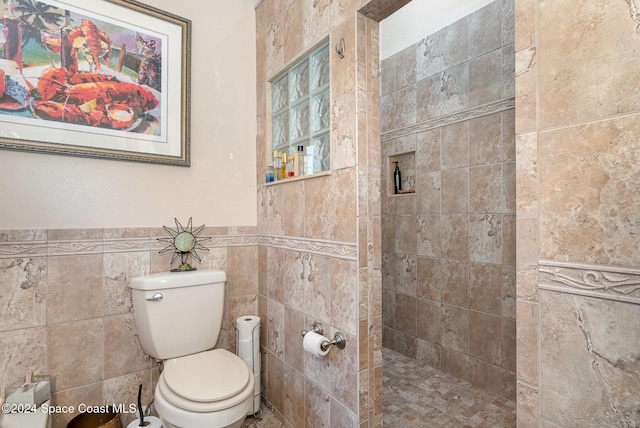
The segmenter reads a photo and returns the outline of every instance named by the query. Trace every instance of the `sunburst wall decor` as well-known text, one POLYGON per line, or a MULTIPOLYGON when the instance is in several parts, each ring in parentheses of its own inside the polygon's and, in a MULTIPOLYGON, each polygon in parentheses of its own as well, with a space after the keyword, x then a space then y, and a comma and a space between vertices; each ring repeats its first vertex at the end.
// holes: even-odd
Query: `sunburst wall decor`
POLYGON ((199 261, 202 261, 196 250, 209 251, 209 249, 199 244, 203 241, 209 240, 211 237, 198 237, 204 228, 204 224, 198 227, 194 230, 192 224, 192 218, 190 218, 186 227, 183 227, 181 223, 175 218, 176 230, 163 225, 164 230, 168 232, 171 236, 170 238, 158 238, 158 241, 166 242, 168 245, 158 253, 174 252, 171 262, 171 266, 179 257, 181 262, 177 269, 171 269, 171 271, 185 271, 196 270, 188 261, 189 255, 199 261))

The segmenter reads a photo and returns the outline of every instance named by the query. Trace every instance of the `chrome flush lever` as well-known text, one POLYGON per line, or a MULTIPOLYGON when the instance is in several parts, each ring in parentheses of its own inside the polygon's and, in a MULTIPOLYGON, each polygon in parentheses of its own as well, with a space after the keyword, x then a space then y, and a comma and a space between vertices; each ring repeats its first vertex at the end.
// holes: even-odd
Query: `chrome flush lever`
POLYGON ((146 300, 149 301, 159 301, 163 299, 163 295, 160 293, 156 293, 151 297, 147 297, 146 300))

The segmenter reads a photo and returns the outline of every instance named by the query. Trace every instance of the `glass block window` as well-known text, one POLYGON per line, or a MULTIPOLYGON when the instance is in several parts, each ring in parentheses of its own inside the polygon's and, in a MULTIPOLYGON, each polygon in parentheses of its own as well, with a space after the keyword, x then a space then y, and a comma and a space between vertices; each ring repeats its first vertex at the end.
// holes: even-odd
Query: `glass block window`
POLYGON ((282 152, 293 155, 299 145, 304 145, 306 154, 312 145, 314 154, 313 171, 315 173, 329 170, 330 162, 329 134, 330 130, 330 93, 329 46, 327 42, 291 67, 282 75, 272 82, 272 150, 282 152))

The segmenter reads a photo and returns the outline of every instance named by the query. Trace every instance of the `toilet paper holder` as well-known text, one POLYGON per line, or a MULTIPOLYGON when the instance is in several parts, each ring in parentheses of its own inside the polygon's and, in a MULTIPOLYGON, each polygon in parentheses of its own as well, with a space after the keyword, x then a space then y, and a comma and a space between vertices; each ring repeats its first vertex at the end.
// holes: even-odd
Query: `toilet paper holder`
MULTIPOLYGON (((321 348, 324 352, 331 346, 335 346, 339 349, 344 349, 346 345, 346 339, 344 335, 339 332, 335 332, 333 340, 327 340, 321 344, 321 348)), ((324 334, 323 328, 321 324, 317 322, 313 322, 312 330, 304 330, 301 333, 303 338, 309 331, 312 331, 320 335, 324 334)))

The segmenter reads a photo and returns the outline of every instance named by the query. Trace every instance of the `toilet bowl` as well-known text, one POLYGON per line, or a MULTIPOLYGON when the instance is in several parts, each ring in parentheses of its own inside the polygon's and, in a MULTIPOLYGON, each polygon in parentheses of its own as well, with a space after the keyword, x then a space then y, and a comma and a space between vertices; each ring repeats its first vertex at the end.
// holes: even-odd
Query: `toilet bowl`
POLYGON ((166 428, 205 428, 216 427, 233 428, 241 426, 253 402, 254 376, 243 361, 233 354, 223 349, 216 349, 201 353, 172 359, 165 361, 165 367, 158 381, 155 393, 155 406, 166 428))
POLYGON ((33 412, 12 414, 8 413, 0 412, 0 427, 5 428, 51 428, 52 424, 51 418, 47 410, 50 404, 50 400, 48 400, 33 412))
POLYGON ((163 369, 156 387, 154 405, 165 428, 233 428, 240 427, 253 406, 255 381, 253 373, 240 357, 223 349, 213 349, 220 333, 224 308, 224 286, 227 273, 217 270, 201 270, 178 273, 162 273, 133 278, 131 282, 132 296, 136 326, 141 344, 147 354, 163 362, 163 369))

